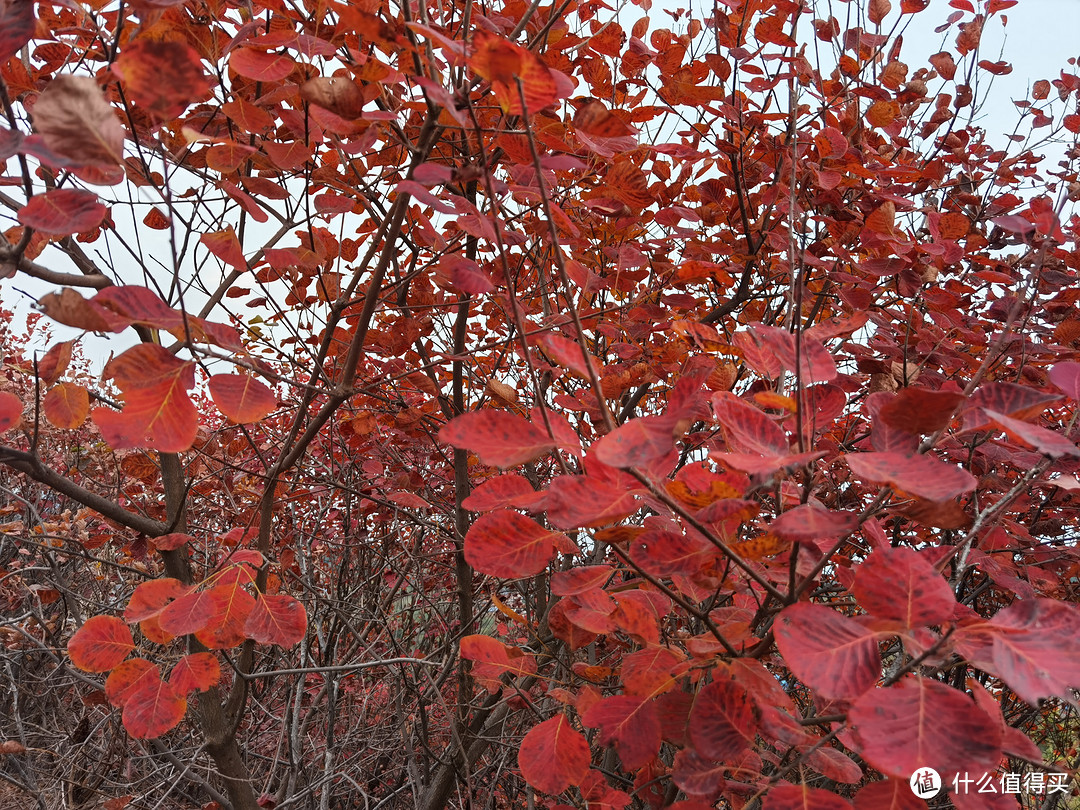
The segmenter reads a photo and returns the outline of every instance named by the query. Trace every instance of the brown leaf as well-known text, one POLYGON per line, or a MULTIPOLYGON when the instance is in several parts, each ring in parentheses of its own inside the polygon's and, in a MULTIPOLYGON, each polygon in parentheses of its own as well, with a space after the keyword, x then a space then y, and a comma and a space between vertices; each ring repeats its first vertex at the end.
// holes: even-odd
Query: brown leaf
POLYGON ((40 133, 50 149, 79 164, 108 166, 120 165, 123 157, 124 129, 93 78, 88 76, 61 75, 54 79, 41 94, 32 110, 35 129, 40 133))

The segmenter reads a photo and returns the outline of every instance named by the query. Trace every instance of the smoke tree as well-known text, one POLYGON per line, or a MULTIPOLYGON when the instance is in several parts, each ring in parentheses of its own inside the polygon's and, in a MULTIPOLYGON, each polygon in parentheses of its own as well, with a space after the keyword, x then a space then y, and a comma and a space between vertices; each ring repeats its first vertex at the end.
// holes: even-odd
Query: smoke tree
POLYGON ((1076 416, 1080 392, 1079 79, 1074 61, 1032 82, 1008 136, 981 128, 981 111, 1010 65, 982 39, 999 36, 1017 0, 822 3, 723 0, 705 11, 593 2, 246 2, 0 2, 4 377, 0 381, 0 600, 4 602, 0 789, 24 806, 267 808, 904 808, 925 806, 907 782, 928 767, 946 783, 931 807, 1065 807, 1075 789, 1080 640, 1076 416), (965 774, 996 786, 993 796, 952 779, 965 774), (930 30, 941 50, 920 52, 930 30))

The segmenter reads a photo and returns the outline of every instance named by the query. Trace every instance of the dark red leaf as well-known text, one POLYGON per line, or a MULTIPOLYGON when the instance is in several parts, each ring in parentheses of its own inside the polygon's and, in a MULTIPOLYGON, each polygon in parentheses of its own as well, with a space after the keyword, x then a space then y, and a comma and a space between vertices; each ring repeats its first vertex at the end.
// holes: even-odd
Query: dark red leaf
POLYGON ((879 417, 893 429, 913 434, 930 434, 947 427, 953 415, 965 398, 961 392, 933 390, 916 387, 906 387, 879 410, 879 417))
POLYGON ((898 452, 872 452, 846 455, 845 459, 854 473, 864 479, 888 484, 899 490, 933 501, 950 500, 974 489, 977 481, 970 473, 956 466, 938 461, 926 455, 910 454, 898 452))
POLYGON ((878 548, 857 567, 853 591, 861 606, 878 617, 898 621, 908 628, 940 624, 952 618, 956 608, 956 599, 948 583, 923 556, 910 548, 878 548))
POLYGON ((36 23, 33 0, 0 0, 0 64, 4 63, 18 52, 33 36, 35 32, 36 23))
POLYGON ((785 608, 774 623, 777 644, 787 665, 798 678, 805 682, 823 697, 841 699, 858 696, 873 686, 881 676, 881 659, 875 634, 853 620, 826 606, 808 603, 798 603, 785 608))
POLYGON ((642 767, 652 761, 659 752, 661 741, 661 728, 655 705, 650 699, 625 695, 620 695, 606 698, 593 705, 582 717, 582 722, 589 726, 600 727, 599 745, 614 744, 624 769, 633 770, 642 767))
POLYGON ((698 754, 718 761, 732 762, 748 750, 756 734, 759 718, 756 706, 747 690, 734 680, 718 672, 717 679, 699 691, 690 714, 689 733, 691 741, 698 754))
POLYGON ((994 772, 1001 758, 1001 732, 998 722, 987 714, 966 694, 935 680, 909 675, 893 687, 868 691, 855 701, 848 714, 861 753, 868 763, 886 775, 907 780, 919 767, 931 767, 941 774, 994 772))
POLYGON ((791 784, 777 786, 771 789, 766 796, 763 803, 763 810, 849 810, 852 806, 846 799, 822 788, 814 788, 803 783, 795 785, 791 784))

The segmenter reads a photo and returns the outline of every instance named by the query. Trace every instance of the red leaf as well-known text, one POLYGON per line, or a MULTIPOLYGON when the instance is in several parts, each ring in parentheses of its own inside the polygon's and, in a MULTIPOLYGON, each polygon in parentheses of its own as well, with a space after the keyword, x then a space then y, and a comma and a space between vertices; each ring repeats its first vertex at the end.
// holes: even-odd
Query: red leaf
POLYGON ((33 196, 18 213, 18 221, 25 226, 47 233, 57 235, 70 235, 90 231, 99 226, 108 212, 107 207, 98 201, 98 196, 94 192, 65 188, 52 190, 33 196))
POLYGON ((1025 599, 1017 601, 997 614, 991 623, 995 631, 992 638, 991 661, 986 662, 986 668, 1004 680, 1022 699, 1035 707, 1041 699, 1052 697, 1069 698, 1070 690, 1080 687, 1080 612, 1072 605, 1050 599, 1025 599))
POLYGON ((181 114, 192 102, 204 100, 210 88, 210 82, 204 72, 199 56, 192 47, 181 40, 142 37, 126 44, 111 70, 123 80, 126 92, 138 105, 160 121, 169 120, 181 114))
POLYGON ((33 3, 29 0, 3 0, 0 4, 0 65, 6 62, 14 55, 34 36, 36 25, 33 3))
POLYGON ((1061 399, 1059 395, 1012 383, 992 382, 983 385, 972 394, 964 410, 964 430, 978 429, 990 421, 983 410, 987 409, 1017 419, 1027 420, 1038 416, 1045 408, 1061 399))
POLYGON ((551 361, 570 370, 583 379, 590 379, 590 369, 593 374, 598 374, 600 370, 596 359, 591 355, 584 355, 579 344, 559 335, 551 334, 545 334, 538 341, 544 352, 551 361))
POLYGON ((844 536, 855 530, 858 525, 857 516, 853 513, 830 510, 813 504, 802 504, 783 513, 769 525, 769 530, 780 538, 792 542, 813 542, 819 540, 834 540, 844 536))
POLYGON ((236 236, 233 228, 230 226, 222 231, 202 233, 199 241, 216 257, 226 264, 241 272, 247 271, 247 262, 244 257, 243 250, 236 236))
POLYGON ((234 422, 242 424, 260 421, 277 407, 277 398, 272 390, 263 383, 248 375, 232 374, 218 374, 210 377, 208 383, 212 398, 222 413, 234 422))
POLYGON ((34 127, 41 135, 49 149, 79 164, 106 166, 117 166, 122 162, 125 132, 111 105, 107 102, 95 79, 91 76, 64 74, 53 79, 42 93, 33 109, 34 127))
POLYGON ((229 63, 230 67, 241 76, 260 82, 277 82, 289 76, 296 67, 295 61, 283 53, 269 53, 251 48, 238 48, 231 53, 229 63))
POLYGON ((0 392, 0 434, 20 423, 22 417, 23 405, 20 399, 13 394, 6 392, 0 392))
POLYGON ((168 606, 171 601, 187 594, 189 589, 174 578, 159 578, 144 582, 136 587, 130 599, 124 614, 126 620, 130 623, 138 622, 157 616, 168 606))
POLYGON ((722 765, 700 755, 692 749, 683 749, 677 753, 674 762, 673 779, 677 786, 689 795, 714 796, 728 783, 723 774, 731 769, 731 765, 722 765))
POLYGON ((729 392, 720 392, 712 397, 713 410, 731 449, 752 453, 760 454, 764 457, 783 456, 789 452, 789 442, 782 428, 769 416, 729 392))
POLYGON ((1054 365, 1048 372, 1048 380, 1061 391, 1075 401, 1080 401, 1080 363, 1072 361, 1064 361, 1054 365))
POLYGON ((925 801, 916 797, 912 791, 908 780, 892 779, 887 779, 866 785, 856 793, 854 801, 856 810, 926 810, 927 805, 925 801))
POLYGON ((881 659, 875 635, 855 621, 824 605, 798 602, 783 609, 774 624, 777 645, 791 671, 823 697, 836 699, 853 698, 871 688, 881 676, 881 659))
POLYGON ((566 717, 560 714, 535 726, 524 737, 519 748, 518 761, 522 775, 527 783, 537 790, 554 795, 573 785, 580 785, 588 772, 590 761, 590 750, 585 737, 571 727, 566 717))
POLYGON ((717 672, 718 679, 701 689, 694 702, 688 728, 691 741, 696 751, 701 755, 721 762, 732 762, 749 749, 756 734, 759 718, 758 711, 746 689, 734 680, 717 672))
POLYGON ((666 577, 678 574, 692 575, 702 570, 718 553, 717 548, 700 536, 660 530, 651 530, 640 535, 632 541, 631 555, 635 563, 654 576, 666 577))
POLYGON ((178 693, 173 686, 159 678, 152 681, 145 679, 141 687, 129 695, 123 711, 123 723, 129 734, 136 739, 148 739, 158 737, 175 727, 184 716, 187 706, 186 698, 178 693))
POLYGON ((105 683, 104 690, 110 704, 116 707, 123 707, 133 693, 143 686, 160 681, 160 672, 159 667, 146 659, 134 658, 122 662, 113 669, 105 683))
POLYGON ((582 722, 589 726, 601 728, 598 743, 604 745, 614 744, 625 770, 633 770, 645 766, 657 756, 662 741, 660 723, 655 704, 652 700, 634 696, 620 695, 603 699, 589 708, 582 717, 582 722))
POLYGON ((585 475, 568 476, 564 475, 552 480, 547 491, 548 495, 543 502, 549 522, 554 526, 561 529, 608 526, 617 522, 638 510, 639 504, 634 494, 591 476, 585 475))
POLYGON ((832 792, 819 788, 814 788, 803 783, 795 785, 791 784, 779 785, 771 789, 765 798, 763 804, 763 810, 850 810, 852 806, 848 801, 832 792))
POLYGON ((536 673, 537 667, 535 656, 525 654, 519 649, 508 646, 489 636, 481 635, 470 635, 462 638, 460 644, 461 657, 473 662, 472 675, 494 695, 504 686, 500 678, 505 674, 520 675, 531 675, 536 673))
POLYGON ((916 387, 907 387, 903 389, 878 411, 879 417, 891 428, 912 434, 924 434, 933 433, 948 426, 956 410, 965 398, 961 392, 939 391, 916 387))
POLYGON ((83 424, 89 412, 89 394, 84 386, 74 383, 64 382, 56 385, 47 393, 42 402, 42 409, 49 422, 59 429, 74 429, 83 424))
POLYGON ((807 764, 828 778, 841 784, 857 784, 862 780, 864 775, 861 767, 848 756, 835 748, 826 745, 807 753, 807 764))
POLYGON ((609 565, 593 565, 572 568, 568 570, 555 572, 552 576, 551 589, 553 594, 559 596, 569 596, 579 594, 603 586, 613 574, 614 570, 609 565))
POLYGON ((475 489, 462 503, 463 507, 473 511, 482 512, 501 507, 517 507, 526 508, 541 501, 546 497, 546 493, 535 491, 528 479, 518 473, 508 473, 490 478, 475 489))
POLYGON ((984 415, 1011 437, 1033 447, 1042 454, 1053 459, 1069 456, 1080 456, 1080 447, 1059 433, 1009 417, 992 410, 984 409, 984 415))
POLYGON ((820 341, 801 333, 797 336, 784 329, 776 327, 757 324, 750 327, 749 333, 760 349, 773 354, 782 367, 793 373, 798 371, 802 385, 828 382, 836 378, 838 372, 832 357, 820 341))
POLYGON ((218 660, 211 652, 201 652, 185 655, 173 668, 169 677, 169 682, 179 694, 186 695, 197 690, 203 693, 218 683, 221 678, 221 669, 218 660))
POLYGON ((448 423, 440 430, 439 440, 459 449, 468 449, 476 453, 482 463, 503 468, 513 467, 537 459, 556 447, 556 443, 542 429, 520 417, 504 411, 484 410, 462 414, 448 423))
POLYGON ((886 547, 877 549, 857 567, 852 590, 861 606, 878 617, 898 621, 908 628, 939 624, 950 619, 956 610, 956 599, 948 583, 921 554, 911 549, 886 547))
POLYGON ((164 348, 155 344, 138 344, 106 364, 104 377, 113 378, 123 393, 124 407, 120 414, 102 407, 94 409, 92 416, 106 441, 115 449, 147 447, 164 452, 179 452, 190 448, 198 432, 198 414, 186 391, 194 386, 194 363, 179 360, 164 348))
POLYGON ((938 461, 926 455, 909 454, 898 452, 871 452, 845 455, 845 459, 854 473, 867 480, 887 483, 899 490, 933 501, 943 501, 955 498, 975 488, 977 481, 970 473, 956 466, 938 461))
POLYGON ((668 691, 676 683, 672 673, 673 669, 683 661, 683 656, 665 647, 650 647, 627 655, 623 660, 621 673, 626 694, 650 698, 668 691))
POLYGON ((479 572, 502 578, 520 578, 534 575, 544 570, 554 554, 556 537, 569 542, 565 536, 545 528, 532 519, 510 510, 499 510, 481 516, 475 521, 466 534, 464 545, 465 560, 479 572))
POLYGON ((618 468, 627 468, 644 465, 653 460, 664 457, 674 449, 676 420, 666 416, 648 416, 632 419, 604 436, 592 446, 592 456, 604 464, 618 468))
POLYGON ((190 535, 183 533, 171 533, 150 539, 150 543, 159 551, 168 551, 175 550, 187 543, 194 542, 195 538, 190 535))
POLYGON ((994 772, 1001 758, 1001 731, 998 721, 987 714, 967 695, 940 682, 915 676, 907 676, 897 685, 883 689, 873 689, 855 701, 848 713, 861 754, 868 763, 886 775, 906 779, 920 767, 930 767, 942 774, 994 772))
POLYGON ((283 594, 271 595, 259 594, 246 620, 244 627, 245 634, 258 642, 288 647, 300 642, 305 637, 307 630, 307 617, 305 609, 301 602, 291 596, 283 594))
POLYGON ((71 638, 68 643, 68 654, 75 666, 85 672, 106 672, 117 666, 135 647, 131 632, 127 625, 119 618, 110 616, 94 616, 87 620, 71 638))
POLYGON ((215 615, 216 607, 214 600, 209 591, 193 591, 177 598, 165 607, 158 617, 158 623, 161 629, 175 636, 180 636, 196 632, 207 626, 215 615))

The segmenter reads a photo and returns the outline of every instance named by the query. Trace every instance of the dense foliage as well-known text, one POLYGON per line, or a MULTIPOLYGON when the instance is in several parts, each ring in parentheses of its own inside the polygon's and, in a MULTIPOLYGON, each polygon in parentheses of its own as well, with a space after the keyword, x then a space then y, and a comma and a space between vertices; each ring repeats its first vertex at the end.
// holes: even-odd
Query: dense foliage
POLYGON ((930 807, 1075 807, 1080 659, 1078 508, 1080 81, 1075 67, 1032 82, 1007 138, 976 125, 991 79, 1011 69, 980 42, 1005 24, 1017 0, 862 2, 722 0, 705 12, 585 2, 138 0, 0 1, 0 127, 4 370, 0 383, 0 680, 0 805, 33 807, 378 808, 919 808, 908 777, 933 767, 946 786, 930 807), (940 52, 922 54, 912 41, 934 28, 940 52), (40 300, 28 319, 14 310, 22 290, 40 300), (963 774, 995 786, 992 794, 953 779, 963 774))

